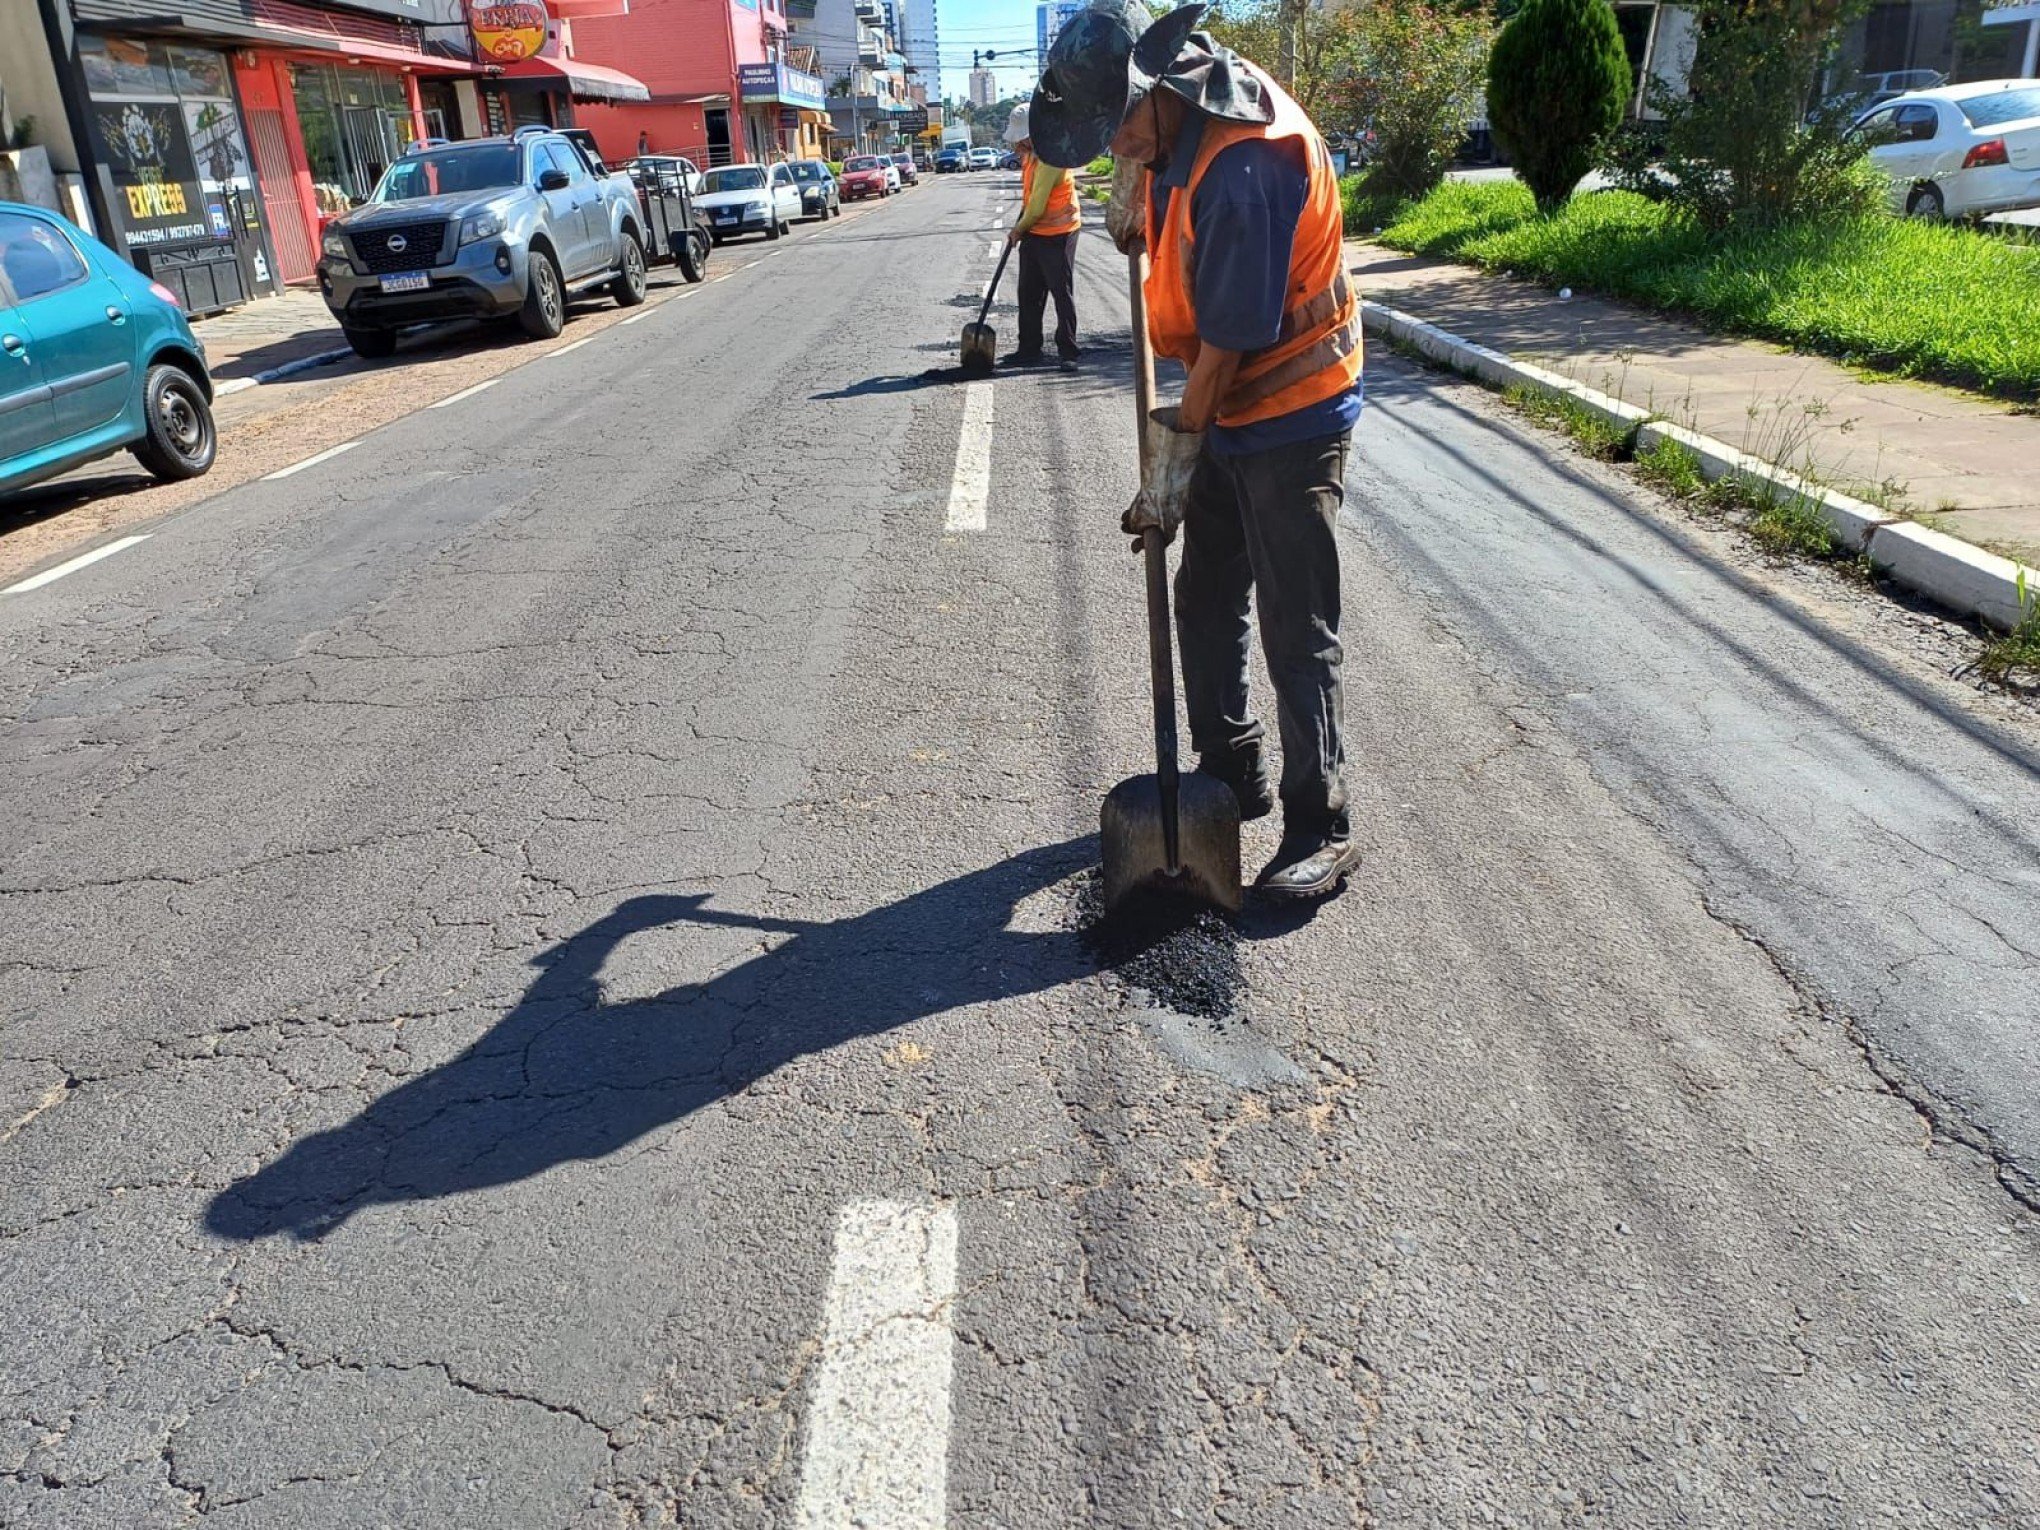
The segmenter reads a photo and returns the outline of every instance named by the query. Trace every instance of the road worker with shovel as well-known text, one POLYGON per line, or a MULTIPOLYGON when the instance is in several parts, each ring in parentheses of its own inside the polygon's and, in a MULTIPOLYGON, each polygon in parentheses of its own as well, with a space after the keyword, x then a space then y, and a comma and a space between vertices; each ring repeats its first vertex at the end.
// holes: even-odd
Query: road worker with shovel
POLYGON ((1044 363, 1043 324, 1046 307, 1052 299, 1056 313, 1055 342, 1059 367, 1067 373, 1077 370, 1076 316, 1074 290, 1075 258, 1081 223, 1070 172, 1040 163, 1029 140, 1029 107, 1025 103, 1013 107, 1003 138, 1022 160, 1023 208, 1007 236, 1007 245, 1019 247, 1019 345, 1002 363, 1009 366, 1032 366, 1044 363))
POLYGON ((1144 242, 1151 267, 1143 285, 1152 347, 1189 368, 1173 439, 1149 440, 1148 460, 1196 453, 1185 491, 1140 495, 1122 522, 1129 532, 1185 533, 1174 595, 1187 711, 1200 771, 1229 785, 1245 820, 1273 811, 1261 726, 1248 707, 1249 603, 1253 599, 1278 704, 1284 837, 1256 884, 1262 896, 1301 900, 1331 895, 1358 861, 1343 782, 1339 559, 1336 529, 1350 432, 1362 408, 1360 307, 1342 262, 1342 211, 1334 167, 1322 137, 1299 106, 1260 68, 1194 30, 1206 7, 1188 3, 1153 21, 1137 0, 1099 0, 1064 23, 1029 107, 1032 148, 1050 166, 1081 167, 1109 148, 1122 166, 1108 220, 1123 250, 1144 242))

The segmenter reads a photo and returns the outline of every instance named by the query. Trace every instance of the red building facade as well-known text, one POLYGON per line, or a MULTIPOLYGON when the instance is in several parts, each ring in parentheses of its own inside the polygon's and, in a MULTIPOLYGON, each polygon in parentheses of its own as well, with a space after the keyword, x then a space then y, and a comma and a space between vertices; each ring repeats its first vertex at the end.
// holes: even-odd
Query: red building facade
POLYGON ((628 15, 574 20, 571 47, 576 59, 625 70, 649 87, 649 102, 581 106, 578 122, 593 131, 606 158, 625 159, 641 151, 685 155, 703 167, 745 160, 760 160, 817 151, 826 114, 758 88, 759 66, 777 65, 784 58, 787 26, 782 0, 633 0, 628 15), (744 68, 752 65, 750 95, 746 94, 744 68))

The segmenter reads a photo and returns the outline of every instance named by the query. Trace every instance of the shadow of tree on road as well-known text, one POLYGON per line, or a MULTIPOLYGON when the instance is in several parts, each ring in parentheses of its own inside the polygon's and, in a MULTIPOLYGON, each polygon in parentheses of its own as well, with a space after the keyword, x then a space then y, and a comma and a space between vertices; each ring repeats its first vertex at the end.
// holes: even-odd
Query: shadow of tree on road
POLYGON ((364 1207, 429 1199, 520 1181, 567 1162, 599 1158, 733 1093, 796 1058, 961 1006, 1047 990, 1096 970, 1077 930, 1025 933, 1007 928, 1021 901, 1096 861, 1095 835, 1034 849, 851 918, 815 923, 712 910, 701 894, 637 897, 533 960, 543 970, 516 1006, 460 1056, 387 1092, 347 1124, 296 1141, 281 1157, 216 1195, 205 1220, 216 1235, 242 1241, 282 1232, 307 1241, 333 1232, 364 1207), (605 1003, 600 972, 611 951, 633 934, 683 922, 740 927, 790 937, 708 981, 625 1002, 605 1003))

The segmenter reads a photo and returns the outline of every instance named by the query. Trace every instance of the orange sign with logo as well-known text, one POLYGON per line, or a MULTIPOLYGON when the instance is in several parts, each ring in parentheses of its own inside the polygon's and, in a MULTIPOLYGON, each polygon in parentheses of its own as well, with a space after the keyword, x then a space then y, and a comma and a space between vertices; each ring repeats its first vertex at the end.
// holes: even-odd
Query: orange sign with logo
POLYGON ((480 0, 470 0, 468 13, 471 31, 482 57, 495 63, 514 63, 537 55, 546 41, 547 12, 540 0, 493 0, 492 4, 480 0))

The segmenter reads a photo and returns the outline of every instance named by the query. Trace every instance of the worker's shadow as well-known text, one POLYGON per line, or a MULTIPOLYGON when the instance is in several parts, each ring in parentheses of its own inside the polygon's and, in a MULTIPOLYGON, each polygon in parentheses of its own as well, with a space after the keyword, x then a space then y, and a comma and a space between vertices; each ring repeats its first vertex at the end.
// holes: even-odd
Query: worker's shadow
POLYGON ((387 1092, 349 1122, 298 1141, 275 1161, 220 1192, 208 1207, 206 1226, 217 1235, 242 1241, 280 1232, 317 1240, 369 1205, 423 1200, 515 1182, 569 1161, 599 1158, 734 1092, 796 1058, 954 1008, 1047 989, 1096 970, 1076 930, 1025 934, 1007 927, 1022 900, 1096 861, 1094 835, 1030 851, 851 918, 812 924, 709 909, 701 894, 634 897, 586 929, 533 959, 542 972, 514 1008, 460 1056, 387 1092), (628 1002, 605 1003, 600 972, 610 953, 630 935, 681 922, 733 926, 790 937, 708 980, 628 1002))
POLYGON ((830 401, 901 393, 977 380, 989 380, 996 374, 992 371, 966 369, 958 364, 944 367, 932 367, 918 373, 875 376, 837 389, 811 394, 811 401, 830 401))

